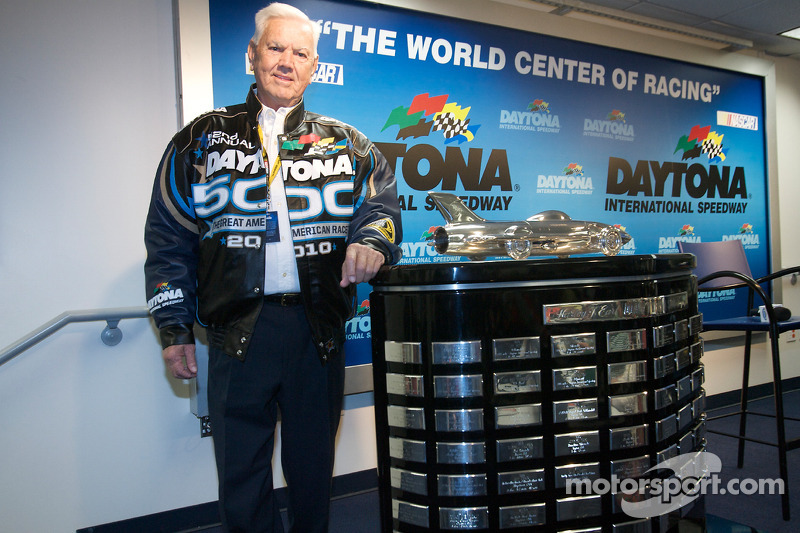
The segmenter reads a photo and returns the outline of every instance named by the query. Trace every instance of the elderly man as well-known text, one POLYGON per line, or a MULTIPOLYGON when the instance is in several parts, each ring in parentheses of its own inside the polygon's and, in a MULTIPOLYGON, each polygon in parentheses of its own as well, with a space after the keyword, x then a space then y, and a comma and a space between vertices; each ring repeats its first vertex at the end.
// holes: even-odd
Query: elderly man
POLYGON ((344 371, 344 323, 353 313, 356 284, 370 280, 381 266, 400 259, 401 226, 395 179, 385 159, 364 135, 345 123, 304 110, 303 95, 316 69, 319 29, 299 10, 276 2, 256 13, 256 31, 247 50, 256 81, 244 103, 203 114, 172 138, 158 169, 145 231, 148 255, 145 267, 148 298, 161 338, 165 363, 177 379, 196 376, 193 322, 206 327, 209 341, 209 412, 214 439, 222 522, 227 531, 283 531, 283 525, 273 493, 271 463, 278 408, 281 414, 282 466, 286 481, 290 530, 304 533, 327 530, 330 489, 336 434, 342 406, 344 371))

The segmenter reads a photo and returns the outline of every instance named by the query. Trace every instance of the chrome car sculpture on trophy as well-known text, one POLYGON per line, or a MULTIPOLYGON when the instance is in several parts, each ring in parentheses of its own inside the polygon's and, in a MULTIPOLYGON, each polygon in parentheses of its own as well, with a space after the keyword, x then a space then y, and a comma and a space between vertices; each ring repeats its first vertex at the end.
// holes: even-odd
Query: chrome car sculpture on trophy
POLYGON ((551 255, 562 257, 579 254, 601 253, 610 256, 616 255, 631 238, 629 234, 616 227, 597 222, 573 220, 564 212, 552 210, 540 212, 523 221, 489 221, 479 216, 467 207, 456 194, 438 192, 427 192, 447 224, 436 228, 428 238, 428 243, 440 254, 464 256, 472 260, 482 260, 488 257, 507 256, 513 259, 522 259, 537 255, 551 255))

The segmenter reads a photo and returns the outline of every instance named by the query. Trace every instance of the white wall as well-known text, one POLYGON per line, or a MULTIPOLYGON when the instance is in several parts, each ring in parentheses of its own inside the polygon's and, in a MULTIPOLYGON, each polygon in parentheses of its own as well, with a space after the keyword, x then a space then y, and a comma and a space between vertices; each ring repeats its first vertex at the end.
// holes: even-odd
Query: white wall
MULTIPOLYGON (((0 346, 5 346, 66 310, 144 305, 142 229, 155 167, 167 140, 178 127, 171 4, 169 0, 89 0, 66 2, 55 0, 5 0, 0 25, 0 153, 4 166, 0 199, 0 227, 5 238, 0 253, 0 291, 6 296, 0 346)), ((124 339, 120 345, 109 349, 98 340, 102 324, 74 324, 0 368, 0 518, 3 530, 48 533, 66 531, 216 500, 216 485, 211 440, 199 438, 199 421, 189 412, 188 385, 167 378, 150 320, 123 320, 124 339)), ((800 153, 793 144, 800 136, 800 62, 771 60, 697 50, 689 44, 659 40, 507 6, 487 12, 484 1, 431 0, 417 3, 423 8, 536 31, 575 36, 594 42, 678 58, 703 57, 717 66, 772 73, 775 112, 772 187, 778 189, 781 264, 800 263, 800 251, 793 241, 800 214, 795 207, 800 153)), ((342 426, 336 474, 360 471, 375 467, 372 410, 369 406, 346 410, 342 426)), ((709 394, 737 388, 738 370, 725 360, 738 354, 733 348, 711 351, 706 358, 709 394)), ((800 376, 799 343, 785 345, 786 376, 800 376)), ((797 286, 786 285, 783 296, 788 306, 800 309, 797 286)))

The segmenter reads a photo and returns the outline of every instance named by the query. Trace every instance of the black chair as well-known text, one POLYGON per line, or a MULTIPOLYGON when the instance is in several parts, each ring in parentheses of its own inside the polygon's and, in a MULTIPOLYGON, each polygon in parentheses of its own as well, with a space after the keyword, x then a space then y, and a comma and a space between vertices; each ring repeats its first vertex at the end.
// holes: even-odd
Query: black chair
POLYGON ((783 519, 788 521, 790 517, 788 471, 786 455, 787 451, 800 447, 800 439, 786 440, 785 420, 800 421, 800 419, 785 416, 784 411, 780 364, 779 333, 800 328, 800 316, 792 316, 784 309, 774 307, 768 294, 762 285, 788 275, 800 273, 800 266, 780 270, 757 279, 753 278, 740 240, 701 243, 679 242, 680 252, 695 254, 697 263, 694 272, 698 279, 698 290, 747 288, 748 296, 747 306, 742 315, 731 318, 703 321, 703 331, 743 331, 745 335, 743 374, 739 411, 708 418, 708 421, 740 415, 739 434, 734 434, 713 430, 709 427, 707 431, 739 439, 737 467, 742 468, 745 442, 749 441, 778 447, 780 476, 784 485, 782 500, 783 519), (775 414, 761 413, 748 410, 748 393, 751 353, 752 332, 768 332, 772 361, 775 414), (777 442, 771 442, 746 436, 747 415, 775 417, 777 427, 777 442), (765 306, 769 320, 764 322, 752 312, 755 304, 755 293, 759 296, 760 304, 765 306))

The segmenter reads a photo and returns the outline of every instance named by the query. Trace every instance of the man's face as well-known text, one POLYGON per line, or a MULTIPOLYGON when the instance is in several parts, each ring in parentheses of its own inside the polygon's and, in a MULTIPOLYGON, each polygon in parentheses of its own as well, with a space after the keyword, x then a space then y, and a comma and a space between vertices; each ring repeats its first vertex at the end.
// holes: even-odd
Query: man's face
POLYGON ((248 47, 248 56, 253 68, 256 80, 258 97, 263 104, 274 109, 294 106, 299 102, 316 69, 318 59, 313 56, 313 36, 308 25, 299 20, 279 18, 269 22, 257 45, 250 43, 248 47))

